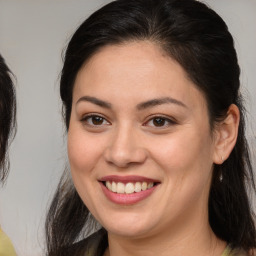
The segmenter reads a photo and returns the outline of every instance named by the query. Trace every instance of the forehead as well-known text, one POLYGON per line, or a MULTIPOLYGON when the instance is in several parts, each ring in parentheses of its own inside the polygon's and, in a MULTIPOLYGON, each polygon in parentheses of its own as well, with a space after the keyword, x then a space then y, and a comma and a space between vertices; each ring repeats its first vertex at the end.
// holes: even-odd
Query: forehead
POLYGON ((168 62, 169 57, 164 53, 162 49, 155 44, 148 41, 134 41, 130 42, 125 42, 121 44, 108 45, 101 48, 84 64, 80 71, 86 69, 94 72, 98 71, 99 72, 108 71, 107 73, 111 75, 115 72, 115 77, 118 73, 115 71, 119 71, 122 69, 123 73, 125 70, 127 75, 132 73, 134 74, 137 68, 138 73, 143 74, 143 71, 151 71, 153 70, 157 71, 156 67, 159 63, 164 64, 164 62, 168 62), (115 64, 117 69, 112 68, 115 64))
POLYGON ((161 97, 166 96, 166 94, 170 94, 169 96, 175 97, 182 101, 191 102, 198 100, 197 97, 204 98, 202 94, 188 77, 185 71, 180 64, 166 54, 160 47, 153 43, 148 41, 140 41, 138 42, 129 42, 119 45, 110 45, 102 48, 87 61, 79 71, 75 82, 74 97, 78 97, 77 94, 100 94, 104 97, 110 96, 114 99, 115 95, 120 98, 123 93, 127 97, 139 98, 144 97, 144 98, 161 97))

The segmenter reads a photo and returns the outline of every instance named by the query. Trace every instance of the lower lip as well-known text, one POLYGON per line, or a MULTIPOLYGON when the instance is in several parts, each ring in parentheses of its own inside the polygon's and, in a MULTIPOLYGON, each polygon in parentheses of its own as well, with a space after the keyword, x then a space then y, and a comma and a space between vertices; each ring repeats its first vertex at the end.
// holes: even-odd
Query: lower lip
POLYGON ((153 193, 157 186, 153 186, 153 187, 144 191, 132 193, 133 194, 123 194, 115 193, 111 191, 101 182, 100 182, 103 192, 108 199, 114 203, 122 205, 131 205, 139 202, 145 199, 151 195, 153 193))

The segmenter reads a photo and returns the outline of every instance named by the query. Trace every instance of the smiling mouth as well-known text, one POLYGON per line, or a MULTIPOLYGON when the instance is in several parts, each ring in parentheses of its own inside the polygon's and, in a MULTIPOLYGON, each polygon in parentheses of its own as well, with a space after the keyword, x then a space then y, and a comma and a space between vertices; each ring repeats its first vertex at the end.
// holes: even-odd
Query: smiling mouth
POLYGON ((133 175, 127 176, 113 175, 105 176, 98 180, 102 188, 104 195, 112 202, 116 204, 123 205, 133 205, 149 197, 153 193, 157 190, 157 187, 162 183, 158 180, 153 179, 146 177, 133 175))
POLYGON ((145 191, 159 184, 160 183, 154 182, 145 182, 147 181, 139 182, 125 182, 127 183, 111 181, 106 181, 102 183, 104 184, 104 186, 110 191, 119 194, 129 194, 138 193, 142 191, 145 191))

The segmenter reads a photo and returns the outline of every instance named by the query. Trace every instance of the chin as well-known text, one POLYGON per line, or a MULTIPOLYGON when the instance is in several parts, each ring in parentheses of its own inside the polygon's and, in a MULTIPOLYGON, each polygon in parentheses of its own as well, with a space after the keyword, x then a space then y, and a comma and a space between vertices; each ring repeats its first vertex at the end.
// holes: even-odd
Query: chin
POLYGON ((148 235, 148 229, 139 228, 135 227, 119 227, 115 228, 106 229, 108 232, 110 234, 121 237, 126 238, 133 238, 144 237, 147 233, 148 235))
POLYGON ((141 216, 137 216, 140 218, 136 218, 130 214, 128 216, 124 216, 120 213, 116 219, 113 215, 112 217, 112 221, 111 222, 107 221, 103 221, 102 225, 109 233, 114 235, 117 236, 130 238, 139 237, 143 237, 147 234, 149 234, 149 231, 153 229, 153 227, 152 220, 148 220, 144 216, 143 220, 141 216))

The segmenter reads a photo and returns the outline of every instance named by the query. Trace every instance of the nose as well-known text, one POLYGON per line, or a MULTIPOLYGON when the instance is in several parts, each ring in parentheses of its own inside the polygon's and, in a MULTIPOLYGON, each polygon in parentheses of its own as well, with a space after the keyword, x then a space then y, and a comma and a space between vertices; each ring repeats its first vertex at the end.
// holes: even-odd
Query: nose
POLYGON ((140 164, 144 163, 147 157, 147 153, 146 149, 142 145, 140 135, 131 129, 125 128, 119 128, 112 136, 109 145, 106 149, 104 153, 105 159, 108 163, 112 164, 120 168, 124 168, 129 166, 133 164, 140 164))

